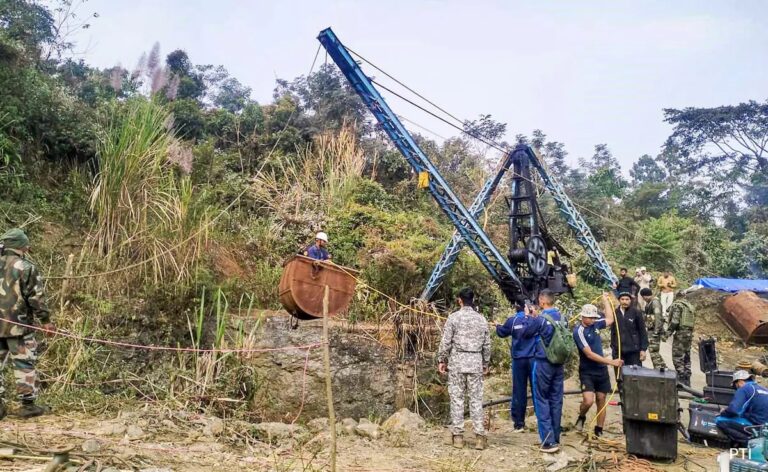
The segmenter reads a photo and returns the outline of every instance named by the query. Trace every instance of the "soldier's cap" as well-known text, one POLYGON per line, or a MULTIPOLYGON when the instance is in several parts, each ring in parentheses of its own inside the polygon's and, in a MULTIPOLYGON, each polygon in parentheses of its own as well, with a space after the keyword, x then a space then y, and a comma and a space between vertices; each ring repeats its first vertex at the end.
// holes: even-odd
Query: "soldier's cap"
POLYGON ((17 228, 13 228, 4 233, 0 238, 5 248, 16 249, 23 249, 29 246, 29 239, 22 229, 17 228))
POLYGON ((619 299, 623 297, 627 297, 632 298, 632 295, 628 292, 620 292, 618 296, 619 299))
POLYGON ((581 309, 580 316, 583 318, 600 318, 599 314, 598 309, 595 305, 591 304, 584 304, 581 309))
POLYGON ((733 384, 740 380, 750 380, 754 378, 752 374, 751 374, 745 370, 738 370, 734 372, 732 379, 732 384, 733 384))

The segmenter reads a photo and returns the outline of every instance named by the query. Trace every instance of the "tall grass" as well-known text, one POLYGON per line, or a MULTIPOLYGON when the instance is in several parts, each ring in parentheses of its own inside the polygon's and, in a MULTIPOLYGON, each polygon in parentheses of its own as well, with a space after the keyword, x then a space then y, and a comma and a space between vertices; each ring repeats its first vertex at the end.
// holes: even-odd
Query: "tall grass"
POLYGON ((90 248, 102 256, 108 268, 139 261, 151 259, 151 263, 142 266, 142 270, 155 281, 173 276, 181 281, 190 275, 190 269, 199 258, 207 235, 206 229, 210 218, 210 208, 199 204, 188 176, 178 176, 168 158, 169 152, 179 145, 170 128, 172 120, 169 112, 159 104, 145 99, 136 99, 125 103, 117 103, 112 110, 109 124, 102 136, 98 148, 98 171, 90 198, 90 208, 95 218, 90 248))
POLYGON ((270 168, 259 173, 254 180, 253 191, 257 201, 280 221, 301 219, 303 214, 309 210, 328 208, 343 201, 352 189, 356 179, 362 175, 366 157, 358 145, 353 129, 344 126, 337 134, 324 133, 311 144, 297 150, 297 155, 282 155, 276 157, 270 168))

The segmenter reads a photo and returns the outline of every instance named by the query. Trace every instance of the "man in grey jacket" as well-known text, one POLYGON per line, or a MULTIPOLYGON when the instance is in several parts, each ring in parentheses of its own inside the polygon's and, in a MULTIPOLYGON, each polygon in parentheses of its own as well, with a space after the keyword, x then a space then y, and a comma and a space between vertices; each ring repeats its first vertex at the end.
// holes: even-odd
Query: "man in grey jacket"
POLYGON ((442 374, 448 373, 448 390, 450 398, 450 407, 452 442, 453 447, 463 448, 464 418, 464 395, 468 394, 470 414, 477 440, 475 449, 484 449, 487 445, 482 406, 483 392, 483 375, 488 373, 491 349, 488 323, 482 315, 474 310, 474 292, 469 288, 464 288, 459 292, 457 301, 461 308, 449 316, 443 329, 443 334, 438 353, 438 371, 442 374))

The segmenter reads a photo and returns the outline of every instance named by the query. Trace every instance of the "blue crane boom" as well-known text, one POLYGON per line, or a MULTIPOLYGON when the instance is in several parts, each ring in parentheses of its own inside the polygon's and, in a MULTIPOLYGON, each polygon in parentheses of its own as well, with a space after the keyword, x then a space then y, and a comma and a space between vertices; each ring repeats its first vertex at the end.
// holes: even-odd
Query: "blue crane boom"
POLYGON ((326 28, 319 34, 318 39, 329 55, 371 112, 397 148, 416 172, 428 174, 428 189, 441 209, 450 220, 465 242, 478 257, 481 263, 501 288, 506 297, 514 303, 527 295, 525 288, 518 277, 474 217, 460 201, 434 165, 416 143, 413 138, 390 108, 373 84, 330 28, 326 28))
MULTIPOLYGON (((449 270, 455 262, 461 250, 465 245, 463 238, 457 230, 453 235, 449 243, 435 267, 420 297, 422 300, 430 300, 443 281, 449 270)), ((484 210, 493 194, 501 181, 503 176, 512 164, 512 152, 507 152, 504 156, 496 173, 486 181, 470 207, 469 212, 476 221, 484 210)))
POLYGON ((564 190, 562 186, 553 175, 552 176, 537 153, 528 147, 526 151, 530 162, 540 175, 545 187, 552 196, 565 220, 574 233, 577 241, 584 249, 604 280, 610 285, 618 281, 618 280, 586 222, 564 190))

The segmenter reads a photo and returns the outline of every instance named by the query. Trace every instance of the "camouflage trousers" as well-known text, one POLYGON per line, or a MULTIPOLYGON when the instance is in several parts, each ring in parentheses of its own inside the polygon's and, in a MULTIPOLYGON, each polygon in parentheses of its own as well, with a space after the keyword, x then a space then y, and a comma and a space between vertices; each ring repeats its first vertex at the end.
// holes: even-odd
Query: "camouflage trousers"
MULTIPOLYGON (((38 394, 37 375, 35 368, 37 360, 37 344, 33 332, 22 336, 16 337, 0 338, 0 363, 8 357, 8 362, 12 362, 16 387, 17 396, 19 400, 35 400, 38 394)), ((5 392, 4 382, 0 381, 0 398, 5 392)))
POLYGON ((482 404, 483 394, 483 373, 460 373, 449 370, 448 377, 448 390, 450 401, 451 431, 453 435, 461 435, 464 431, 464 401, 465 393, 469 398, 469 403, 470 417, 472 421, 475 434, 481 436, 485 436, 484 420, 482 404))
POLYGON ((649 347, 648 349, 650 356, 654 369, 658 369, 662 368, 666 369, 667 367, 660 353, 661 335, 651 334, 649 337, 649 347))
POLYGON ((674 368, 677 373, 678 381, 686 385, 690 385, 691 373, 691 361, 690 354, 693 337, 693 329, 680 329, 674 333, 674 338, 672 348, 672 353, 674 368))

